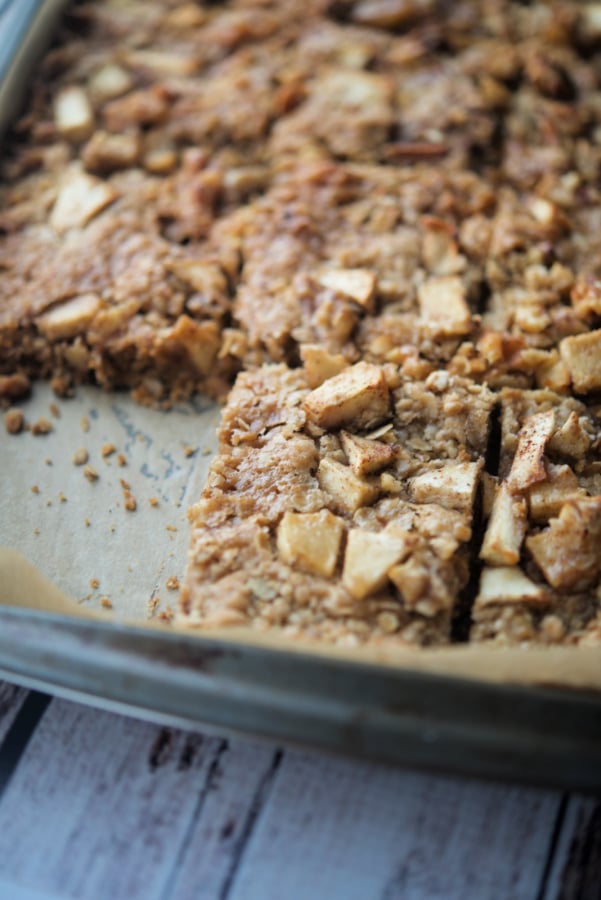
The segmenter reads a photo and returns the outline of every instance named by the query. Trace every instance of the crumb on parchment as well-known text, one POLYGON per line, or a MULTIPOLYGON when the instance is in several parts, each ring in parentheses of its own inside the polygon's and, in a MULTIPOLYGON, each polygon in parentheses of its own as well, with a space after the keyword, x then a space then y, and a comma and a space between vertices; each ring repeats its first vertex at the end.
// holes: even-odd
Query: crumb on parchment
POLYGON ((18 434, 23 430, 25 423, 25 419, 22 410, 15 408, 11 408, 5 413, 4 422, 7 433, 14 435, 18 434))
POLYGON ((114 443, 110 442, 104 444, 101 449, 101 455, 104 459, 108 457, 115 453, 117 448, 114 443))
POLYGON ((180 586, 180 582, 178 576, 172 575, 167 579, 166 584, 166 588, 169 590, 178 590, 180 586))
POLYGON ((79 448, 73 455, 73 463, 77 466, 84 465, 88 462, 89 456, 87 449, 83 448, 79 448))
POLYGON ((53 427, 52 423, 48 419, 44 417, 40 417, 32 424, 31 431, 34 436, 41 436, 46 435, 53 431, 53 427))
POLYGON ((91 482, 97 481, 99 479, 99 475, 97 471, 90 465, 86 465, 83 470, 83 473, 86 479, 91 482))

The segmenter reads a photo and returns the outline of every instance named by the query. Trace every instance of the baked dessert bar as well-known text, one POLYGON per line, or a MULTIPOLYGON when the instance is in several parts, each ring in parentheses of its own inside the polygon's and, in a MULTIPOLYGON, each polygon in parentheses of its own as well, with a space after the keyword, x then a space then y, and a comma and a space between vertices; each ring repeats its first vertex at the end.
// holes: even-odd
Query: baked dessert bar
POLYGON ((82 380, 131 391, 139 402, 164 405, 202 391, 225 400, 219 451, 201 500, 192 510, 193 537, 179 618, 189 626, 243 625, 339 643, 443 643, 460 639, 506 643, 599 641, 599 415, 601 384, 601 222, 599 105, 601 6, 561 0, 525 4, 508 0, 240 0, 204 4, 173 0, 78 2, 69 10, 62 36, 43 61, 28 108, 6 142, 0 169, 0 403, 7 405, 37 377, 49 377, 60 395, 82 380))
POLYGON ((550 642, 593 640, 601 625, 601 465, 599 459, 601 428, 598 418, 580 401, 545 390, 529 391, 506 389, 501 392, 501 435, 499 477, 494 485, 488 484, 489 499, 488 522, 479 554, 484 563, 478 595, 475 600, 473 638, 509 643, 541 639, 550 642))
POLYGON ((405 375, 400 367, 359 362, 309 389, 305 370, 272 365, 239 376, 223 413, 219 453, 212 466, 200 504, 191 509, 192 551, 182 598, 185 621, 203 626, 246 624, 259 629, 276 628, 289 637, 323 638, 345 646, 360 643, 440 643, 449 641, 451 623, 469 576, 469 554, 475 503, 487 445, 493 396, 489 390, 437 369, 421 382, 405 375))

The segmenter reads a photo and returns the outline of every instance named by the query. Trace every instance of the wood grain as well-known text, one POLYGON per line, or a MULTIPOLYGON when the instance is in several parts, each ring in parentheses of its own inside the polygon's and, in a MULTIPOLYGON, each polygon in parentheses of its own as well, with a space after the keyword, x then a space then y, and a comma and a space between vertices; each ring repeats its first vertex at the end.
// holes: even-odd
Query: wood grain
MULTIPOLYGON (((559 792, 439 777, 308 754, 242 740, 212 738, 165 728, 53 699, 39 723, 0 799, 0 898, 103 900, 296 900, 331 898, 346 900, 456 900, 471 897, 481 900, 567 900, 599 897, 600 804, 590 798, 574 797, 566 804, 559 792)), ((20 694, 0 687, 0 728, 3 696, 18 707, 20 694)))
POLYGON ((28 693, 25 689, 16 686, 5 682, 0 682, 0 745, 1 745, 28 693))
POLYGON ((551 866, 550 874, 544 896, 544 900, 599 900, 601 896, 601 799, 573 794, 569 799, 551 866))
POLYGON ((253 900, 278 896, 285 870, 286 900, 314 897, 340 897, 349 900, 409 898, 499 898, 531 900, 536 895, 560 798, 558 793, 433 777, 350 762, 321 759, 288 752, 277 775, 269 803, 250 842, 230 895, 232 900, 253 900))
POLYGON ((53 701, 27 748, 20 763, 0 802, 0 871, 19 885, 81 900, 88 898, 161 898, 179 848, 197 808, 199 796, 208 790, 207 778, 222 743, 217 739, 181 733, 59 701, 53 701))

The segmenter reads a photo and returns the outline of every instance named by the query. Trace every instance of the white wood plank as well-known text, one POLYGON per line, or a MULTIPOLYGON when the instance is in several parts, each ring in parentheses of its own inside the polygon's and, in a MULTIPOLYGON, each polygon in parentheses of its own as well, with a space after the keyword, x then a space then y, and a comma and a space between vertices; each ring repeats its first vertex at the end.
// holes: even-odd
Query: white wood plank
POLYGON ((238 740, 230 742, 220 758, 218 774, 207 796, 206 801, 174 868, 174 876, 165 897, 171 900, 216 900, 226 890, 246 841, 255 816, 260 813, 263 787, 271 778, 279 757, 272 746, 238 740))
POLYGON ((596 900, 601 896, 601 800, 590 796, 574 795, 569 798, 555 850, 543 900, 572 900, 576 898, 596 900))
POLYGON ((0 754, 1 752, 1 745, 29 691, 6 682, 0 682, 0 754))
POLYGON ((173 862, 209 787, 211 769, 216 767, 224 742, 164 729, 152 725, 54 700, 39 724, 0 802, 0 871, 5 879, 28 889, 80 900, 159 899, 171 875, 173 862))
POLYGON ((441 778, 392 770, 359 763, 324 759, 288 752, 275 779, 271 796, 248 844, 227 900, 257 900, 285 896, 287 900, 325 897, 364 900, 371 898, 415 900, 463 900, 467 897, 529 900, 537 894, 560 800, 559 793, 441 778))
POLYGON ((6 879, 0 876, 0 900, 64 900, 64 898, 54 893, 50 893, 44 890, 40 890, 23 887, 11 880, 6 879))

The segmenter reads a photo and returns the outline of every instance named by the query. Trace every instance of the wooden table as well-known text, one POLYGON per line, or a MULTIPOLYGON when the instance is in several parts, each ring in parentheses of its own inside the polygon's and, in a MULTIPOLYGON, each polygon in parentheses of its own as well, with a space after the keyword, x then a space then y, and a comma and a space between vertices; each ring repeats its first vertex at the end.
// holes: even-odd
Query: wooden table
POLYGON ((331 900, 407 900, 469 900, 564 900, 601 898, 601 801, 595 797, 397 770, 257 743, 188 733, 100 711, 0 683, 0 900, 126 900, 226 900, 331 900))

